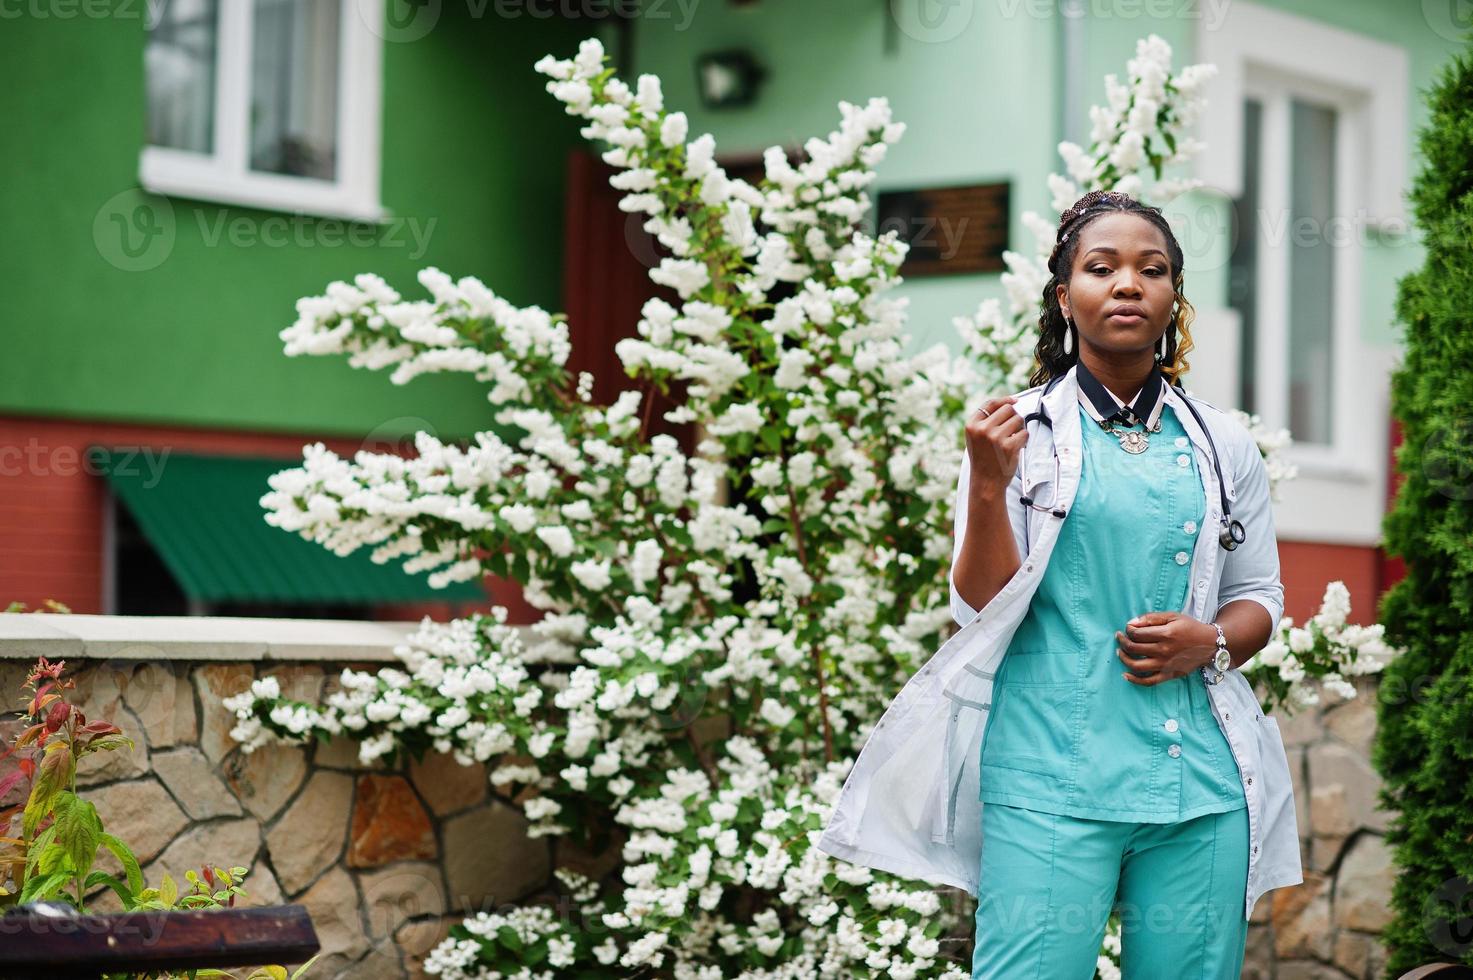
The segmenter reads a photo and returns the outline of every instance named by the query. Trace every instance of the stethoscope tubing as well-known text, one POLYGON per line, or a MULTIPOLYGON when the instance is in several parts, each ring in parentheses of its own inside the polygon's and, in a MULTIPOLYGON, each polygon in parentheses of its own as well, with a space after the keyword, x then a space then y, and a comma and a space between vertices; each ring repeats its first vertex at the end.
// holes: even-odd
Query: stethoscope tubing
MULTIPOLYGON (((1242 523, 1231 517, 1219 455, 1209 429, 1182 387, 1172 384, 1206 436, 1211 450, 1220 498, 1221 510, 1219 542, 1224 549, 1232 551, 1247 538, 1242 523)), ((1060 471, 1060 460, 1056 442, 1051 440, 1054 460, 1053 502, 1046 506, 1036 504, 1026 492, 1020 495, 1020 501, 1024 506, 1048 512, 1061 519, 1067 516, 1067 510, 1056 506, 1060 471)), ((1040 396, 1037 410, 1024 417, 1025 432, 1029 423, 1036 419, 1053 429, 1052 421, 1044 404, 1044 397, 1064 375, 1057 375, 1048 382, 1040 396)), ((1024 481, 1028 477, 1027 458, 1027 441, 1021 447, 1020 465, 1024 481)), ((1029 550, 1028 519, 1024 516, 1025 552, 1029 550)))

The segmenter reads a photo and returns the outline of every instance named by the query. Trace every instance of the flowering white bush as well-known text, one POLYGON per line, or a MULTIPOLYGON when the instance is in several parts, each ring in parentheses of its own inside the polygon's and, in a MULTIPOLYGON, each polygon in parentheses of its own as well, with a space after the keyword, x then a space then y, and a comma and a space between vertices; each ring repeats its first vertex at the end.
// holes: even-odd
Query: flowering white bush
POLYGON ((1384 643, 1384 626, 1378 623, 1367 626, 1346 623, 1350 607, 1349 593, 1343 582, 1337 580, 1327 585, 1319 611, 1302 627, 1295 627, 1293 617, 1282 616, 1276 636, 1241 667, 1248 677, 1266 690, 1263 698, 1268 706, 1285 705, 1294 710, 1319 704, 1319 687, 1346 701, 1358 694, 1349 677, 1380 672, 1393 656, 1402 651, 1384 643))
MULTIPOLYGON (((242 747, 347 734, 358 741, 362 760, 430 750, 488 764, 493 787, 523 808, 533 836, 565 836, 587 845, 594 830, 613 830, 623 858, 616 881, 592 881, 561 867, 555 873, 582 916, 574 922, 537 907, 468 917, 430 957, 426 970, 447 978, 658 975, 678 978, 965 977, 972 916, 952 894, 832 859, 813 846, 850 764, 888 700, 952 628, 945 588, 962 422, 969 406, 1026 378, 1041 284, 1037 262, 1009 252, 1010 316, 987 304, 959 326, 982 373, 941 346, 905 357, 904 303, 889 296, 907 247, 891 232, 874 238, 861 230, 876 166, 903 132, 884 99, 841 105, 840 129, 807 142, 801 163, 771 147, 757 186, 725 174, 709 133, 691 139, 685 114, 665 109, 658 78, 642 74, 633 87, 613 76, 597 40, 584 41, 574 60, 540 59, 548 90, 604 145, 624 210, 648 215, 644 225, 669 252, 649 276, 679 294, 678 304, 652 298, 617 353, 636 386, 605 407, 590 403, 590 377, 569 378, 564 317, 509 304, 479 280, 426 269, 418 279, 430 298, 411 301, 369 273, 298 302, 298 320, 281 334, 288 354, 346 354, 352 367, 391 368, 394 384, 428 371, 467 371, 486 384, 497 422, 517 431, 511 443, 488 431, 461 447, 419 433, 416 459, 362 452, 345 460, 318 444, 306 447, 302 466, 273 476, 266 520, 343 554, 362 548, 441 584, 493 574, 517 579, 541 617, 526 644, 501 609, 442 625, 427 620, 397 651, 402 666, 371 674, 346 670, 322 705, 286 701, 270 676, 228 702, 242 747), (679 395, 666 420, 700 423, 704 436, 689 457, 672 437, 647 434, 654 390, 679 395), (738 472, 750 477, 751 496, 728 501, 726 483, 738 472)), ((1113 81, 1089 152, 1061 144, 1071 177, 1049 181, 1060 201, 1102 183, 1139 193, 1149 164, 1158 197, 1181 191, 1159 168, 1198 149, 1180 130, 1198 113, 1204 65, 1169 75, 1170 49, 1156 36, 1140 43, 1128 90, 1113 81)), ((1118 934, 1101 949, 1101 973, 1118 972, 1118 934)))

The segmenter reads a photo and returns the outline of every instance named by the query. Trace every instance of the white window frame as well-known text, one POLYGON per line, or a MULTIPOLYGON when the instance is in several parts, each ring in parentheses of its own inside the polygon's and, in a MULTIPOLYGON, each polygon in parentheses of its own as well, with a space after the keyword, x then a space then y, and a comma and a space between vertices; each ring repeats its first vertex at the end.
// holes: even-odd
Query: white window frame
MULTIPOLYGON (((1333 216, 1352 225, 1329 230, 1333 234, 1350 234, 1353 243, 1366 231, 1404 232, 1408 225, 1402 193, 1406 185, 1408 129, 1408 61, 1405 49, 1330 25, 1240 0, 1222 24, 1198 32, 1198 60, 1217 65, 1218 75, 1208 83, 1209 110, 1201 117, 1201 134, 1209 150, 1195 159, 1197 174, 1210 187, 1231 198, 1241 197, 1243 185, 1243 102, 1256 97, 1263 103, 1261 155, 1264 170, 1258 207, 1280 226, 1282 248, 1260 240, 1257 269, 1256 362, 1251 368, 1259 380, 1255 409, 1269 427, 1288 427, 1289 271, 1289 120, 1290 98, 1336 109, 1336 187, 1333 216)), ((1367 396, 1366 382, 1381 361, 1362 342, 1361 247, 1335 248, 1333 303, 1332 445, 1295 442, 1284 455, 1306 476, 1371 483, 1383 470, 1386 418, 1382 399, 1367 396)), ((1255 218, 1255 234, 1268 218, 1255 218)))
POLYGON ((383 24, 383 0, 340 0, 339 24, 338 105, 336 137, 336 180, 252 171, 249 166, 249 107, 252 57, 254 0, 220 0, 217 28, 212 153, 203 153, 168 147, 145 146, 140 153, 140 183, 148 192, 281 211, 376 222, 388 220, 380 198, 383 39, 369 25, 383 24))

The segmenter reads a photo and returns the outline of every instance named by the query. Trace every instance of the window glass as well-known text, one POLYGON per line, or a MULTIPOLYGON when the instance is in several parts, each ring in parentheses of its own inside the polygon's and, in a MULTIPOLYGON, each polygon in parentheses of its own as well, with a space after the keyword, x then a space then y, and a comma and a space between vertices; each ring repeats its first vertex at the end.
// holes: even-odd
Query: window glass
POLYGON ((165 0, 148 32, 145 53, 148 144, 173 148, 209 154, 213 151, 214 104, 216 81, 216 48, 218 0, 165 0))
POLYGON ((333 180, 336 174, 340 0, 256 0, 254 7, 250 113, 250 168, 256 171, 333 180))

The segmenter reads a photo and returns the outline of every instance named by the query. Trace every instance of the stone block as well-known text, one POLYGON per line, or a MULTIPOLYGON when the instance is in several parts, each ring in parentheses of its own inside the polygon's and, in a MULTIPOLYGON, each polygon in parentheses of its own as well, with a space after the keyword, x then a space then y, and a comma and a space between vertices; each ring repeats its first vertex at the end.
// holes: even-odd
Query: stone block
POLYGON ((277 744, 267 744, 248 753, 237 752, 227 758, 223 766, 226 780, 234 794, 245 807, 259 819, 270 822, 302 784, 307 774, 307 747, 277 744))
POLYGON ((239 802, 216 773, 214 767, 198 749, 191 745, 152 754, 151 762, 153 770, 190 817, 196 820, 204 820, 220 816, 239 816, 242 812, 239 802))
POLYGON ((247 663, 227 662, 196 667, 193 679, 198 696, 200 711, 198 744, 210 762, 217 763, 227 754, 238 747, 238 743, 228 734, 237 723, 234 713, 226 710, 221 703, 223 699, 240 693, 248 688, 256 676, 253 666, 247 663))
POLYGON ((187 683, 184 671, 177 671, 170 663, 146 662, 130 664, 126 671, 126 683, 123 687, 124 700, 142 726, 152 749, 165 748, 194 740, 194 714, 193 691, 187 683))
POLYGON ((376 867, 402 860, 435 858, 438 853, 433 827, 428 815, 407 779, 397 775, 366 774, 357 777, 352 824, 349 840, 347 864, 355 868, 376 867))
POLYGON ((443 827, 444 853, 443 865, 446 869, 449 905, 453 910, 478 909, 513 902, 544 884, 550 875, 550 856, 545 838, 527 838, 526 833, 528 822, 520 812, 507 805, 494 801, 487 805, 449 819, 443 827))
POLYGON ((485 800, 489 788, 487 771, 482 763, 476 762, 469 766, 463 766, 450 754, 431 751, 426 753, 422 760, 410 762, 409 771, 415 787, 436 816, 447 816, 476 806, 485 800))
MULTIPOLYGON (((1330 954, 1330 878, 1306 868, 1302 884, 1273 890, 1274 902, 1272 912, 1272 921, 1275 939, 1275 952, 1279 960, 1312 957, 1327 961, 1330 954)), ((1281 977, 1283 965, 1280 961, 1279 968, 1281 977)))
POLYGON ((336 773, 316 772, 312 776, 296 799, 266 835, 267 847, 280 884, 288 897, 299 893, 324 871, 336 863, 344 850, 353 788, 351 777, 336 773))
POLYGON ((306 907, 321 946, 318 961, 308 973, 309 977, 332 977, 364 955, 370 949, 370 943, 364 931, 360 909, 361 900, 352 876, 341 868, 333 868, 296 899, 295 903, 306 907))
POLYGON ((361 874, 359 882, 370 937, 376 940, 394 936, 407 921, 442 916, 446 911, 444 879, 439 865, 427 862, 405 862, 361 874))
MULTIPOLYGON (((123 841, 143 865, 151 861, 189 824, 189 819, 161 785, 151 777, 138 780, 111 784, 83 796, 94 804, 106 832, 123 841)), ((104 851, 96 868, 114 873, 121 872, 121 866, 110 852, 104 851)))
POLYGON ((1308 771, 1311 796, 1311 827, 1314 834, 1332 837, 1349 835, 1362 827, 1380 831, 1386 831, 1388 814, 1377 807, 1377 795, 1382 784, 1381 779, 1368 760, 1344 745, 1328 742, 1311 747, 1308 754, 1308 771))
POLYGON ((1333 923, 1338 927, 1378 933, 1388 925, 1392 917, 1389 905, 1396 876, 1390 849, 1379 835, 1363 833, 1356 836, 1341 862, 1336 878, 1333 923))
POLYGON ((186 889, 185 873, 190 870, 199 871, 206 863, 213 867, 253 866, 260 847, 260 826, 255 820, 248 818, 221 820, 194 826, 173 841, 144 872, 148 885, 158 886, 165 871, 179 884, 181 891, 186 889))

